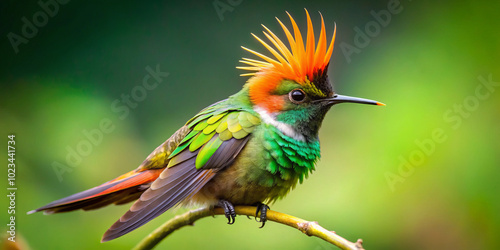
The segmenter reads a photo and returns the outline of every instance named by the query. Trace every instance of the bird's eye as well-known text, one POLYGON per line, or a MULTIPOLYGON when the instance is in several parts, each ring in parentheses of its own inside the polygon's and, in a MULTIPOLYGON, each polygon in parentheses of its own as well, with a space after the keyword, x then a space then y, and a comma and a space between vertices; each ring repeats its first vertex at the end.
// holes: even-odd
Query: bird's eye
POLYGON ((296 103, 300 103, 304 101, 306 97, 306 95, 303 90, 299 89, 294 89, 296 90, 292 90, 289 94, 289 98, 292 102, 296 103))

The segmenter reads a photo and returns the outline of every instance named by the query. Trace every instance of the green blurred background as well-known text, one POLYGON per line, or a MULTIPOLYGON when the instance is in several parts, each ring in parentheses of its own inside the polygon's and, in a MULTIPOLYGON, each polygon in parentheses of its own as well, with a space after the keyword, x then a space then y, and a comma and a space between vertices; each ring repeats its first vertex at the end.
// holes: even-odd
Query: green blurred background
MULTIPOLYGON (((386 103, 387 108, 347 104, 337 106, 327 115, 321 131, 322 157, 313 175, 284 199, 272 205, 272 209, 315 221, 352 241, 362 237, 366 249, 494 249, 498 247, 500 231, 499 166, 499 84, 486 86, 477 77, 500 82, 499 56, 500 48, 499 1, 456 1, 448 3, 427 1, 400 1, 399 13, 391 15, 391 21, 377 32, 372 13, 387 10, 389 1, 217 1, 230 7, 219 16, 212 0, 175 2, 71 1, 60 8, 27 44, 20 44, 16 54, 8 39, 9 32, 22 34, 23 16, 30 20, 42 9, 36 1, 3 1, 1 10, 0 127, 2 132, 1 161, 6 166, 7 134, 16 134, 17 186, 17 232, 32 249, 128 249, 165 221, 184 210, 170 211, 130 234, 107 243, 100 243, 101 235, 130 205, 114 206, 91 212, 80 211, 49 216, 24 214, 51 201, 100 184, 138 166, 146 156, 200 109, 239 90, 246 80, 235 67, 240 58, 249 56, 239 45, 264 51, 249 33, 261 34, 262 24, 284 37, 274 16, 289 24, 285 11, 289 11, 301 27, 305 28, 304 6, 310 11, 314 24, 319 25, 319 10, 325 18, 328 34, 333 33, 333 22, 337 23, 337 38, 329 73, 338 93, 374 99, 386 103), (115 128, 74 167, 59 179, 52 167, 55 161, 65 165, 69 147, 73 149, 86 138, 83 132, 98 129, 101 119, 109 119, 115 128), (111 110, 112 103, 142 84, 147 65, 170 74, 127 115, 111 110), (355 43, 356 27, 364 30, 367 24, 375 31, 368 44, 355 43), (347 45, 358 46, 356 52, 346 56, 347 45)), ((221 216, 197 221, 196 226, 182 229, 161 243, 159 248, 250 249, 335 249, 319 239, 307 237, 294 229, 273 223, 260 230, 255 221, 239 216, 236 224, 229 227, 221 216)), ((3 195, 1 211, 2 233, 7 222, 7 200, 3 195)))

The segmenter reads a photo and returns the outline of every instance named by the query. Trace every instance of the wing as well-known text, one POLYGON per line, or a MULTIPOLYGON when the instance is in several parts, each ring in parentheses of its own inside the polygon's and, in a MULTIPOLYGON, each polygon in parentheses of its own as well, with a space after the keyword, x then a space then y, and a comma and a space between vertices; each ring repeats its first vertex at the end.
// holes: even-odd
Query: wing
POLYGON ((121 236, 141 226, 182 201, 191 197, 195 194, 222 169, 231 165, 250 137, 251 133, 261 121, 256 115, 244 110, 230 109, 218 109, 216 104, 201 112, 188 122, 187 126, 193 129, 184 138, 170 155, 167 167, 133 205, 117 222, 112 225, 104 235, 102 241, 108 241, 121 236))

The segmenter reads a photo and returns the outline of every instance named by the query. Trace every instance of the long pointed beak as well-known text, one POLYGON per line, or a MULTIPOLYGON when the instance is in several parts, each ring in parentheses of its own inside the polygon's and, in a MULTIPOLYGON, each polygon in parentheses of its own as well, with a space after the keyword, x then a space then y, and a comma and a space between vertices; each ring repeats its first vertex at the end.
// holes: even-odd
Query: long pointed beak
POLYGON ((351 103, 370 104, 373 105, 386 106, 385 104, 377 101, 361 98, 356 97, 352 97, 343 95, 336 95, 330 98, 324 99, 322 100, 332 105, 340 103, 348 102, 351 103))

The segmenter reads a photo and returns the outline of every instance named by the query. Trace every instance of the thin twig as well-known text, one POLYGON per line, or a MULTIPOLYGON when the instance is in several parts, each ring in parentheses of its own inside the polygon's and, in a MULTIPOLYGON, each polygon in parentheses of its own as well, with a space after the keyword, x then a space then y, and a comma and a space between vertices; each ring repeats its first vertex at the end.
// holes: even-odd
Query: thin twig
MULTIPOLYGON (((309 236, 314 236, 324 240, 344 250, 365 250, 362 246, 362 240, 358 239, 355 243, 347 240, 333 232, 325 229, 316 222, 312 221, 308 221, 292 216, 271 210, 267 210, 267 220, 272 221, 293 227, 299 230, 309 236)), ((187 225, 193 225, 195 221, 205 217, 224 214, 223 208, 201 208, 186 212, 171 219, 155 230, 141 241, 134 249, 137 250, 146 250, 151 249, 157 245, 163 239, 175 231, 187 225)), ((236 214, 240 215, 255 216, 256 207, 250 206, 236 206, 235 208, 236 214)))

